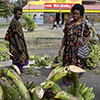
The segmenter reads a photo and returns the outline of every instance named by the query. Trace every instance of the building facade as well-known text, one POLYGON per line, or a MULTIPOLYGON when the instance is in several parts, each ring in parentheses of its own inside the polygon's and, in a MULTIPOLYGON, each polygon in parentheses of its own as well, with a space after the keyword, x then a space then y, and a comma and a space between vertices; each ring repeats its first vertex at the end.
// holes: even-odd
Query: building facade
POLYGON ((93 19, 98 22, 100 22, 100 5, 96 3, 98 2, 95 0, 86 0, 88 1, 84 0, 83 1, 81 0, 29 0, 28 4, 27 5, 23 7, 23 12, 30 13, 34 13, 33 19, 34 18, 37 24, 52 23, 55 17, 57 19, 57 23, 59 24, 59 20, 60 18, 62 19, 62 23, 66 22, 66 20, 70 20, 72 15, 71 14, 70 10, 73 5, 78 3, 79 4, 83 4, 85 8, 85 16, 87 16, 88 20, 91 21, 93 19))

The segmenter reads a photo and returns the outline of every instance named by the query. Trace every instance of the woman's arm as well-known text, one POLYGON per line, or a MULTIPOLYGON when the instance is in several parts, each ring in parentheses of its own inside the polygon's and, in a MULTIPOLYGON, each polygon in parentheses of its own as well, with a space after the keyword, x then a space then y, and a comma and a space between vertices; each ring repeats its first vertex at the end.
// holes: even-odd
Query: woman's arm
POLYGON ((17 44, 18 48, 18 52, 20 53, 24 52, 22 50, 22 46, 21 48, 19 41, 17 34, 14 35, 14 36, 16 44, 17 44))
POLYGON ((85 38, 86 37, 85 41, 83 37, 83 41, 79 43, 81 44, 78 45, 84 46, 89 39, 90 37, 90 33, 91 33, 90 29, 87 24, 85 24, 84 33, 85 38))
POLYGON ((90 34, 89 34, 86 39, 79 43, 80 46, 84 46, 89 39, 90 38, 90 34))

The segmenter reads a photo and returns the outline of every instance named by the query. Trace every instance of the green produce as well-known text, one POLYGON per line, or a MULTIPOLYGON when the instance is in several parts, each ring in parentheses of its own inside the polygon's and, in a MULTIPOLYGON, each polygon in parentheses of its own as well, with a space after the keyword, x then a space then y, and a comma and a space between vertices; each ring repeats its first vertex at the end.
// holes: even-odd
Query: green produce
MULTIPOLYGON (((91 86, 90 88, 85 86, 87 85, 85 83, 81 83, 79 86, 79 99, 82 100, 93 100, 95 96, 95 94, 93 92, 93 88, 91 86)), ((67 92, 73 95, 74 93, 74 86, 72 85, 73 86, 69 86, 67 92)))
POLYGON ((35 63, 29 66, 34 67, 38 67, 42 68, 43 67, 48 67, 52 62, 53 64, 53 62, 50 56, 48 55, 44 55, 44 57, 40 57, 39 55, 34 55, 32 56, 31 54, 30 59, 31 61, 31 59, 36 61, 35 62, 35 63))
MULTIPOLYGON (((63 91, 60 91, 58 92, 54 90, 47 90, 46 92, 45 90, 44 97, 49 98, 54 98, 54 100, 80 100, 76 97, 75 97, 72 95, 63 91)), ((47 100, 49 100, 48 98, 47 100)))
POLYGON ((0 100, 4 100, 4 92, 1 85, 0 86, 0 100))
POLYGON ((44 90, 39 86, 36 87, 31 90, 32 100, 38 100, 42 99, 44 94, 44 90))
POLYGON ((11 65, 10 68, 14 69, 20 76, 21 74, 20 69, 15 65, 11 65))
POLYGON ((37 86, 35 84, 34 81, 29 81, 31 82, 27 81, 25 84, 25 85, 29 91, 29 92, 35 87, 37 86))
POLYGON ((21 100, 19 97, 19 93, 14 89, 6 79, 7 78, 2 77, 1 79, 0 77, 0 85, 2 86, 3 90, 7 92, 12 98, 12 100, 21 100))
POLYGON ((94 27, 90 26, 89 27, 92 31, 92 38, 94 38, 96 33, 96 31, 94 27))
POLYGON ((54 61, 56 63, 61 63, 63 60, 63 54, 60 56, 56 55, 54 61))
POLYGON ((62 69, 62 67, 58 67, 58 68, 53 69, 48 76, 46 80, 47 81, 49 81, 56 73, 62 69))
POLYGON ((57 91, 61 91, 62 90, 56 83, 52 81, 50 81, 46 82, 43 86, 43 89, 51 89, 57 91))
POLYGON ((62 67, 62 62, 58 63, 54 63, 54 61, 51 65, 52 70, 53 69, 57 67, 62 67))
POLYGON ((67 67, 63 67, 56 73, 55 74, 50 80, 56 83, 63 77, 67 75, 68 74, 67 67))
POLYGON ((21 100, 31 100, 30 95, 22 80, 21 79, 15 71, 11 69, 5 68, 3 69, 1 69, 0 72, 0 77, 6 77, 10 79, 11 79, 11 80, 17 88, 19 93, 21 97, 21 100))
POLYGON ((59 91, 54 98, 56 99, 67 100, 80 100, 76 97, 72 96, 72 95, 67 93, 63 91, 59 91))

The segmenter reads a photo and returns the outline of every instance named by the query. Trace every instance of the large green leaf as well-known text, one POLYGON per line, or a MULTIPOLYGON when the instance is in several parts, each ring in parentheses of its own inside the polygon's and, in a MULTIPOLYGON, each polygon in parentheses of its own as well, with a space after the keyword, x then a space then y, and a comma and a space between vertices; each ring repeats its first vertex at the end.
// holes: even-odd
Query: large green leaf
POLYGON ((8 15, 12 14, 13 8, 13 6, 9 4, 6 0, 0 0, 0 18, 1 16, 7 18, 8 18, 8 15))
POLYGON ((8 54, 12 56, 13 56, 6 47, 2 44, 0 44, 0 50, 3 51, 4 51, 8 54))
POLYGON ((23 27, 29 31, 33 31, 36 27, 37 29, 37 26, 35 22, 35 20, 33 20, 33 16, 35 15, 31 14, 24 13, 22 17, 23 19, 23 23, 22 27, 23 27))

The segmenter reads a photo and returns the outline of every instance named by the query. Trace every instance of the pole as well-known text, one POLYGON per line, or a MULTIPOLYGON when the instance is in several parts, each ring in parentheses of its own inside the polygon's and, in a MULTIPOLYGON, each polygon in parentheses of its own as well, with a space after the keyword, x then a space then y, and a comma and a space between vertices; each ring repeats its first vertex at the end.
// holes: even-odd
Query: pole
MULTIPOLYGON (((61 8, 61 4, 59 4, 60 13, 61 25, 62 23, 62 15, 61 8)), ((62 32, 62 28, 61 26, 60 32, 64 35, 63 30, 62 32)))
POLYGON ((60 14, 61 24, 62 22, 62 15, 61 8, 61 4, 59 4, 60 14))

